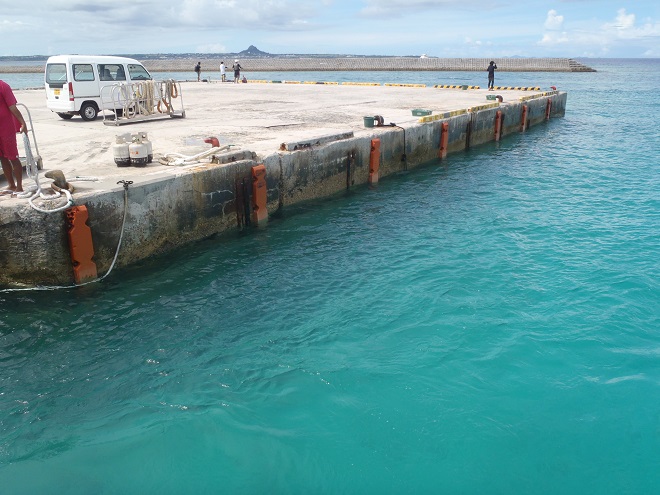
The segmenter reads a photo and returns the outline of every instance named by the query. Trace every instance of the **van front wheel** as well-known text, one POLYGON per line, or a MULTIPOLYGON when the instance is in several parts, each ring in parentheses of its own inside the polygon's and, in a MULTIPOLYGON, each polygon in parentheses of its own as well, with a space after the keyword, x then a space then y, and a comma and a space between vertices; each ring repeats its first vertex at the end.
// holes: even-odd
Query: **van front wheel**
POLYGON ((58 111, 57 115, 61 118, 65 120, 68 120, 72 118, 73 116, 73 114, 67 113, 59 113, 58 111))
POLYGON ((91 121, 95 120, 98 114, 98 111, 96 107, 93 103, 84 103, 81 108, 79 113, 83 120, 87 121, 91 121))

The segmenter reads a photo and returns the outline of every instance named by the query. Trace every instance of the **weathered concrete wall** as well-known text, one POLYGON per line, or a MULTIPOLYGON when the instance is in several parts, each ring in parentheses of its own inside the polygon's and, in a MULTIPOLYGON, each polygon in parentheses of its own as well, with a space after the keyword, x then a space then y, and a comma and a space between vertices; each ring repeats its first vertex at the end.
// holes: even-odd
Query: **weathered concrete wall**
MULTIPOLYGON (((523 106, 527 105, 527 125, 536 125, 545 120, 548 99, 552 102, 550 117, 564 116, 567 93, 555 93, 525 101, 513 102, 448 118, 406 127, 376 127, 371 135, 355 137, 292 152, 279 152, 258 160, 266 166, 267 206, 269 214, 302 202, 334 195, 348 188, 368 184, 371 139, 380 138, 380 178, 425 164, 438 158, 442 123, 449 122, 449 153, 494 140, 495 112, 502 111, 504 118, 502 136, 521 131, 523 106)), ((117 266, 124 266, 217 233, 225 232, 245 226, 245 214, 250 208, 249 197, 243 197, 243 184, 251 191, 251 169, 259 162, 255 159, 223 164, 207 164, 182 171, 176 175, 129 187, 126 222, 117 266)), ((35 215, 29 205, 23 204, 14 209, 0 209, 0 285, 21 284, 35 285, 70 284, 74 281, 64 212, 48 215, 35 215)), ((124 188, 119 184, 113 191, 77 196, 77 204, 85 204, 89 212, 88 224, 92 232, 96 264, 100 276, 110 268, 119 241, 124 215, 124 188)))

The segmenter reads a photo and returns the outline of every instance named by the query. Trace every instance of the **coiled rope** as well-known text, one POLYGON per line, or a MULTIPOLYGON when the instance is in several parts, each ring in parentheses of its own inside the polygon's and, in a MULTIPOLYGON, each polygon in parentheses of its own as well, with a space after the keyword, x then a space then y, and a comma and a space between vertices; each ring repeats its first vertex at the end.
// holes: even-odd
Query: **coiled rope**
POLYGON ((29 138, 27 134, 23 134, 23 138, 26 157, 26 168, 27 176, 35 181, 35 186, 32 186, 22 193, 19 193, 15 196, 20 199, 27 199, 31 207, 37 211, 44 213, 52 213, 62 211, 68 208, 74 204, 72 195, 68 190, 58 188, 52 184, 54 194, 45 194, 42 190, 39 179, 39 170, 37 161, 33 155, 29 138), (44 209, 35 205, 32 201, 38 198, 46 200, 58 199, 63 191, 66 196, 68 202, 64 205, 51 209, 44 209))

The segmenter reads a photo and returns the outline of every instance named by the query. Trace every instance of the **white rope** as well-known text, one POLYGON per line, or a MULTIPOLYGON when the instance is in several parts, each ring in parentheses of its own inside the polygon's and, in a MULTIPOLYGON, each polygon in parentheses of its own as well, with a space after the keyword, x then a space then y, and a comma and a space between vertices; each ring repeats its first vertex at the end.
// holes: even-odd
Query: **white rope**
MULTIPOLYGON (((54 208, 50 209, 46 209, 36 206, 32 201, 37 198, 37 195, 43 199, 52 199, 42 193, 36 194, 28 199, 30 206, 37 211, 44 213, 53 213, 65 210, 74 205, 73 197, 70 192, 66 189, 60 189, 66 195, 67 199, 67 203, 61 206, 54 208)), ((51 195, 54 199, 60 197, 60 195, 58 192, 57 196, 51 195)))
MULTIPOLYGON (((32 152, 30 141, 28 135, 24 133, 23 138, 26 157, 26 168, 27 176, 35 181, 35 185, 31 186, 21 193, 17 193, 16 197, 20 199, 27 199, 32 208, 42 213, 54 213, 62 211, 74 205, 74 201, 71 192, 66 189, 55 190, 51 184, 52 193, 46 194, 44 193, 40 185, 38 164, 32 152), (52 201, 61 197, 61 191, 65 194, 67 201, 64 205, 52 208, 44 208, 45 205, 37 206, 33 201, 36 199, 41 199, 47 201, 52 201)), ((82 181, 97 181, 99 178, 91 177, 78 177, 73 180, 82 181)))
POLYGON ((54 190, 53 194, 44 194, 41 187, 39 179, 39 171, 37 162, 32 153, 29 137, 25 134, 23 135, 26 157, 26 169, 27 175, 35 181, 35 186, 32 186, 22 193, 16 195, 18 199, 28 199, 28 202, 33 209, 42 213, 53 213, 65 210, 74 204, 73 198, 69 190, 62 189, 68 199, 65 205, 53 208, 43 208, 34 204, 33 200, 39 198, 43 200, 51 201, 60 197, 60 192, 54 190))
POLYGON ((100 180, 99 177, 89 176, 76 176, 75 178, 69 179, 69 182, 86 181, 91 181, 95 182, 100 180))
POLYGON ((202 159, 222 151, 230 149, 233 145, 226 145, 221 147, 214 147, 192 156, 188 156, 177 153, 166 154, 157 161, 164 165, 176 166, 187 165, 197 163, 202 159))
POLYGON ((26 156, 26 168, 27 176, 34 179, 38 174, 38 164, 34 157, 32 152, 29 138, 27 133, 23 133, 23 139, 26 156))

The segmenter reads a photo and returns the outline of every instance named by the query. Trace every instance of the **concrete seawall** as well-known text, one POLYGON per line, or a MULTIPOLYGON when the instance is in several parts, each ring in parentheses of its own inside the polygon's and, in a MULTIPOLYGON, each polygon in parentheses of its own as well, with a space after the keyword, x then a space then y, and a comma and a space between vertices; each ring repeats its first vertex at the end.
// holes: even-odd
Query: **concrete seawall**
MULTIPOLYGON (((551 91, 532 94, 501 104, 485 102, 429 117, 427 123, 416 118, 410 123, 371 128, 337 135, 337 141, 325 131, 325 141, 312 133, 299 140, 299 149, 292 151, 295 139, 283 144, 278 152, 264 143, 264 148, 226 156, 230 162, 201 164, 179 170, 156 171, 151 175, 144 169, 117 170, 108 168, 107 174, 136 173, 135 182, 125 190, 109 175, 104 185, 78 189, 76 204, 86 206, 89 213, 88 223, 93 238, 94 260, 100 276, 111 267, 123 228, 123 235, 117 266, 125 266, 211 235, 246 227, 253 205, 251 195, 253 167, 263 163, 266 173, 266 207, 269 215, 309 200, 329 197, 349 188, 360 188, 369 183, 373 140, 380 139, 380 150, 377 157, 380 178, 429 163, 441 156, 444 123, 448 125, 446 152, 453 153, 494 140, 497 115, 501 112, 501 137, 564 115, 567 97, 565 92, 551 91), (124 195, 127 199, 126 220, 124 225, 124 195)), ((40 215, 20 200, 0 201, 0 285, 25 285, 73 284, 73 277, 65 212, 40 215)), ((415 93, 405 87, 400 93, 412 99, 415 93)), ((99 138, 90 133, 90 138, 109 143, 109 136, 99 138)), ((285 139, 285 130, 273 138, 278 141, 285 139)), ((269 128, 285 124, 261 127, 261 135, 269 128)), ((62 123, 82 130, 72 121, 62 123)), ((357 107, 357 112, 368 115, 367 111, 357 107)), ((365 91, 358 98, 370 97, 365 91)), ((455 91, 456 96, 469 92, 455 91)), ((383 92, 398 88, 382 88, 383 92)), ((368 92, 372 88, 357 88, 368 92)), ((79 140, 86 139, 78 132, 79 140)), ((207 126, 201 119, 199 125, 207 126)))
MULTIPOLYGON (((185 72, 192 73, 194 65, 200 60, 203 69, 210 68, 214 71, 219 71, 220 61, 224 60, 230 71, 234 58, 240 58, 244 70, 249 72, 270 71, 282 72, 291 71, 485 71, 491 59, 483 58, 430 58, 408 57, 241 57, 230 55, 223 59, 218 56, 209 56, 202 55, 196 59, 140 59, 146 68, 153 72, 185 72)), ((499 72, 593 72, 595 70, 570 58, 506 58, 496 60, 499 72)), ((43 72, 44 64, 37 64, 28 66, 10 66, 0 67, 0 73, 43 72)))

